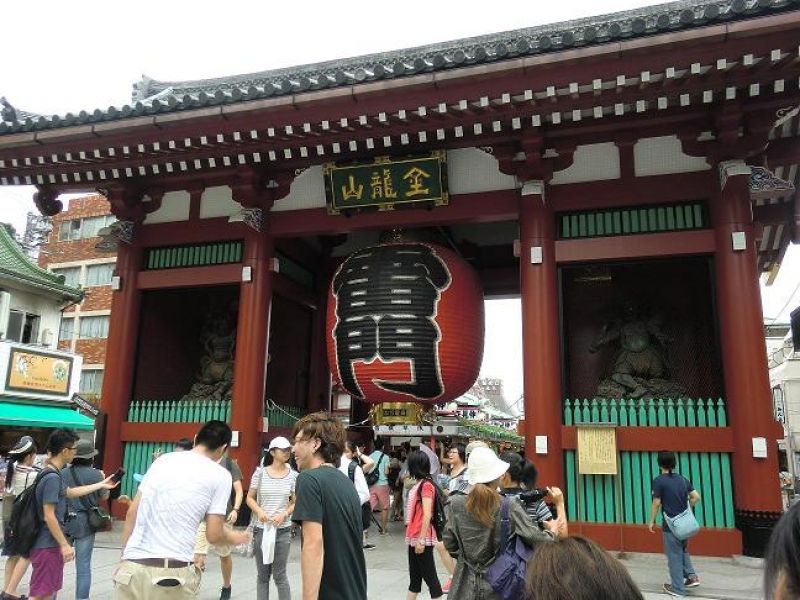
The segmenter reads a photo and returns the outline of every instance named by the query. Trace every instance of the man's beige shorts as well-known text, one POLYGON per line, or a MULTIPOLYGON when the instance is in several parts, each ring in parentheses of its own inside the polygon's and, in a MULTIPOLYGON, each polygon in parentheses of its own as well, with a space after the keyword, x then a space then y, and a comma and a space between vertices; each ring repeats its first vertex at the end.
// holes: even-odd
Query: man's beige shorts
POLYGON ((113 576, 114 584, 114 600, 194 600, 198 598, 201 584, 201 571, 194 565, 177 569, 167 569, 142 565, 128 561, 123 561, 113 576), (155 584, 161 578, 177 578, 182 585, 172 586, 162 586, 155 584))
MULTIPOLYGON (((197 532, 194 551, 194 554, 207 555, 210 547, 219 557, 226 557, 232 554, 233 546, 225 544, 217 545, 209 543, 206 537, 206 523, 204 520, 200 525, 197 532)), ((225 529, 232 529, 231 525, 225 524, 225 529)))

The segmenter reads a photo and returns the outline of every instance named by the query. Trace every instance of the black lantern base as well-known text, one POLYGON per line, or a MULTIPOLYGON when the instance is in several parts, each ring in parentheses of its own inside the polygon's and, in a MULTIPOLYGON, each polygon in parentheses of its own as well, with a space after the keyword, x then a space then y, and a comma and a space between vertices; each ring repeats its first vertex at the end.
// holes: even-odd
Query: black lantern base
POLYGON ((735 510, 735 525, 742 532, 743 550, 743 555, 753 557, 764 557, 772 531, 783 513, 777 512, 735 510))

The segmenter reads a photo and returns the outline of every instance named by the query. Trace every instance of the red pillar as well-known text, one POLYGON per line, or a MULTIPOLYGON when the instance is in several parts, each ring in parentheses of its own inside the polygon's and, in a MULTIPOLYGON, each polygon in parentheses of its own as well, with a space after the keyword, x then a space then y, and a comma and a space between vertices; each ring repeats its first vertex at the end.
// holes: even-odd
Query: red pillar
POLYGON ((260 233, 248 228, 245 238, 242 267, 251 267, 251 281, 242 281, 240 291, 230 426, 234 431, 238 431, 239 446, 231 449, 231 455, 236 458, 243 474, 246 488, 261 453, 261 437, 264 401, 272 288, 272 278, 271 263, 273 255, 273 241, 266 225, 260 233))
POLYGON ((127 413, 133 390, 133 380, 136 361, 136 353, 139 331, 141 292, 137 288, 137 276, 141 263, 142 250, 135 241, 131 244, 119 243, 115 273, 120 279, 120 289, 112 292, 112 300, 101 402, 101 406, 106 415, 106 423, 103 462, 103 470, 107 473, 112 473, 122 466, 123 455, 122 451, 121 430, 122 423, 127 419, 127 413))
POLYGON ((554 217, 545 200, 545 187, 542 181, 530 181, 523 186, 520 198, 520 283, 522 318, 525 431, 526 456, 535 463, 539 471, 539 484, 563 487, 564 477, 561 438, 561 372, 557 269, 555 260, 554 217), (547 436, 547 454, 536 454, 535 436, 547 436))
POLYGON ((777 479, 778 467, 776 438, 782 436, 773 420, 763 325, 763 317, 759 286, 752 209, 749 188, 749 171, 740 160, 721 165, 721 186, 711 204, 711 217, 716 239, 715 266, 716 290, 720 327, 725 388, 730 427, 733 431, 735 449, 732 457, 735 503, 736 510, 781 511, 781 497, 777 479), (767 438, 767 458, 753 458, 753 438, 767 438), (733 250, 732 235, 736 231, 745 234, 746 250, 733 250))

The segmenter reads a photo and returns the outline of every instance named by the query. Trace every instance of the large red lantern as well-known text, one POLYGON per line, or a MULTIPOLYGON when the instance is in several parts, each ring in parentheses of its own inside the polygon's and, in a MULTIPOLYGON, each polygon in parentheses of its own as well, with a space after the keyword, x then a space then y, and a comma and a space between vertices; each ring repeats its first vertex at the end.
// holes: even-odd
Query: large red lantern
POLYGON ((333 277, 329 292, 326 329, 328 357, 333 375, 349 394, 370 403, 400 402, 443 403, 459 397, 473 385, 477 377, 482 359, 484 331, 483 295, 477 276, 470 266, 453 251, 433 244, 414 242, 395 242, 365 248, 350 255, 341 265, 333 277))

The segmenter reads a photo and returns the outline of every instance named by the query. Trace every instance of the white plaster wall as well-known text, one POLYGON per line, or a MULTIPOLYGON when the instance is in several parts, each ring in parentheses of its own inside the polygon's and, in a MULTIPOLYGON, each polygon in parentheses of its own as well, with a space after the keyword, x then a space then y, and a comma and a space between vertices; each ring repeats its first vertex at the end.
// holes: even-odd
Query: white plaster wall
POLYGON ((325 208, 326 202, 323 170, 322 166, 318 165, 309 168, 294 178, 288 195, 274 203, 272 211, 281 211, 317 208, 325 208))
POLYGON ((186 191, 175 191, 165 193, 163 197, 161 207, 157 210, 145 216, 144 224, 164 223, 168 222, 185 221, 189 219, 190 203, 190 194, 186 191))
POLYGON ((39 315, 40 319, 37 343, 47 342, 47 347, 54 350, 57 346, 61 317, 60 305, 58 301, 50 297, 16 289, 12 289, 7 285, 2 286, 11 294, 10 303, 10 309, 22 311, 39 315), (45 336, 45 330, 49 330, 49 334, 45 336))
POLYGON ((612 142, 584 145, 576 147, 572 165, 568 168, 555 173, 551 181, 551 185, 555 185, 614 179, 620 178, 620 159, 618 147, 612 142))
POLYGON ((516 178, 500 172, 497 160, 491 155, 476 148, 465 148, 447 151, 448 184, 449 194, 464 194, 513 189, 517 187, 516 178))
POLYGON ((679 139, 675 135, 639 139, 634 146, 635 173, 637 177, 702 171, 710 169, 704 158, 697 158, 689 156, 683 153, 679 139))
POLYGON ((242 207, 232 197, 232 192, 229 186, 215 186, 206 188, 201 196, 199 216, 202 219, 222 217, 228 217, 241 211, 242 207))

